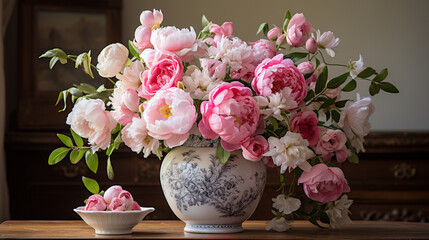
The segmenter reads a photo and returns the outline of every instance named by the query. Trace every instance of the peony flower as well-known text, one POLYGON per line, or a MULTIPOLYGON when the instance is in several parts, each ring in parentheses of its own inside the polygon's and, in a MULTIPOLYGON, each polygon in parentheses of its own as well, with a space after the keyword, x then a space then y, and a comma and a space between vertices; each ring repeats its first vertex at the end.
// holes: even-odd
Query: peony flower
POLYGON ((117 197, 118 198, 122 200, 123 205, 125 205, 126 210, 130 209, 134 203, 133 197, 132 196, 128 191, 124 190, 122 190, 117 197))
POLYGON ((313 111, 309 110, 305 110, 298 113, 296 113, 291 117, 290 121, 291 129, 293 132, 300 133, 302 137, 308 141, 310 146, 314 146, 318 143, 319 139, 319 130, 317 126, 318 120, 317 116, 313 111))
POLYGON ((279 194, 276 198, 272 198, 273 204, 273 208, 277 209, 280 213, 289 214, 299 209, 301 205, 301 201, 299 199, 288 196, 286 196, 283 194, 279 194))
POLYGON ((220 60, 224 63, 230 66, 232 70, 239 71, 244 65, 252 63, 254 59, 252 49, 247 43, 236 37, 230 39, 225 37, 221 37, 223 38, 218 42, 216 46, 212 46, 208 48, 209 56, 216 60, 220 60))
POLYGON ((351 61, 350 59, 348 66, 347 66, 349 73, 350 71, 350 75, 354 80, 360 72, 364 69, 364 64, 363 59, 361 55, 359 55, 359 60, 357 61, 351 61))
POLYGON ((334 48, 338 46, 340 42, 340 39, 335 37, 332 31, 324 32, 321 36, 320 31, 321 30, 317 30, 316 33, 316 40, 320 47, 324 48, 330 57, 335 57, 335 53, 334 48))
POLYGON ((143 11, 140 15, 140 21, 142 25, 148 28, 154 29, 159 28, 163 20, 163 16, 162 11, 158 10, 160 11, 154 9, 152 12, 147 10, 143 11))
POLYGON ((346 106, 342 110, 340 119, 338 123, 339 127, 343 128, 346 135, 352 145, 356 150, 356 152, 365 151, 363 144, 364 137, 369 134, 371 125, 370 126, 369 119, 370 115, 375 111, 375 108, 371 101, 369 97, 362 99, 361 100, 358 94, 358 100, 355 102, 347 102, 346 106))
POLYGON ((200 61, 200 65, 204 73, 208 72, 207 73, 213 80, 224 79, 226 75, 226 63, 220 62, 222 61, 206 58, 201 58, 200 61))
POLYGON ((111 202, 108 206, 108 209, 111 211, 125 211, 127 210, 129 206, 124 202, 124 200, 117 197, 114 197, 111 202))
POLYGON ((197 113, 190 94, 178 88, 170 88, 168 89, 158 91, 152 99, 145 103, 143 117, 146 123, 146 126, 149 131, 148 134, 158 140, 164 140, 164 144, 170 148, 181 145, 186 141, 189 136, 189 132, 197 118, 197 113))
POLYGON ((330 153, 335 153, 337 162, 344 162, 347 158, 349 154, 347 148, 345 144, 347 140, 345 134, 340 130, 327 129, 323 131, 322 135, 315 149, 316 154, 322 155, 323 159, 327 162, 331 157, 330 153))
POLYGON ((349 216, 350 212, 349 209, 351 205, 353 202, 353 200, 349 200, 347 195, 344 194, 340 199, 336 200, 334 206, 326 211, 327 214, 330 220, 329 224, 331 228, 339 228, 344 224, 348 224, 352 223, 352 222, 349 216))
POLYGON ((183 68, 182 61, 176 56, 165 55, 161 55, 160 59, 156 59, 156 62, 152 62, 153 66, 149 69, 145 71, 141 75, 141 80, 142 84, 139 89, 139 96, 140 96, 146 99, 150 99, 160 90, 165 90, 173 87, 177 87, 178 82, 182 80, 183 74, 183 68))
POLYGON ((314 29, 310 23, 306 22, 305 23, 305 18, 303 14, 301 13, 296 13, 291 19, 287 27, 287 35, 286 37, 288 44, 294 47, 300 47, 304 45, 311 34, 314 30, 314 29))
POLYGON ((116 87, 111 97, 109 98, 110 100, 109 104, 111 104, 114 111, 111 112, 114 119, 121 124, 125 125, 131 122, 133 117, 138 117, 137 113, 139 109, 140 100, 138 95, 136 91, 132 89, 125 89, 122 85, 122 81, 116 82, 116 87))
POLYGON ((98 62, 97 66, 98 72, 100 76, 108 78, 113 77, 119 73, 122 69, 128 58, 128 54, 129 54, 128 50, 125 46, 120 43, 114 43, 107 46, 102 50, 98 56, 97 60, 98 62))
POLYGON ((122 86, 126 89, 131 88, 129 89, 137 90, 140 85, 141 85, 140 76, 143 71, 145 71, 145 69, 142 62, 140 61, 135 61, 129 66, 125 67, 123 72, 121 75, 120 73, 115 76, 120 80, 122 86))
POLYGON ((153 47, 150 41, 152 32, 152 29, 148 27, 140 25, 135 31, 135 37, 133 42, 135 47, 140 50, 143 50, 147 48, 151 48, 153 47))
POLYGON ((268 152, 269 148, 269 145, 267 141, 264 137, 260 135, 257 135, 252 137, 246 142, 241 145, 241 150, 242 148, 244 158, 251 161, 258 161, 262 158, 264 153, 268 152))
POLYGON ((271 116, 275 118, 280 121, 284 120, 283 114, 285 110, 296 109, 298 106, 294 99, 291 95, 292 90, 288 87, 285 87, 283 90, 267 97, 261 96, 256 96, 254 97, 258 104, 262 108, 260 111, 264 116, 264 118, 268 118, 271 116))
POLYGON ((248 45, 252 46, 254 59, 252 63, 252 64, 256 66, 262 62, 264 60, 268 58, 272 58, 276 55, 277 51, 277 49, 274 43, 270 41, 263 39, 262 39, 248 45))
POLYGON ((274 137, 269 137, 268 141, 270 148, 269 152, 265 153, 264 156, 271 156, 275 165, 280 166, 282 175, 287 169, 299 167, 305 171, 309 170, 312 166, 306 160, 315 156, 314 152, 308 148, 308 141, 302 138, 302 137, 299 133, 295 133, 288 131, 285 136, 279 139, 274 137))
POLYGON ((111 138, 111 132, 116 125, 116 121, 112 117, 110 112, 105 111, 105 105, 103 101, 99 99, 83 99, 75 104, 72 110, 68 115, 66 123, 79 135, 84 138, 88 138, 88 142, 92 147, 93 151, 97 151, 99 149, 105 149, 109 146, 111 138))
POLYGON ((84 210, 87 211, 105 211, 107 207, 106 203, 101 195, 97 194, 93 194, 95 195, 92 195, 87 199, 86 204, 84 210))
POLYGON ((247 64, 243 64, 241 69, 239 70, 231 70, 230 75, 231 78, 236 79, 240 79, 249 83, 253 80, 254 76, 254 74, 255 66, 249 63, 245 63, 247 64))
POLYGON ((220 85, 223 81, 220 79, 213 80, 210 76, 208 71, 204 71, 199 70, 196 66, 193 65, 188 67, 182 82, 184 86, 185 91, 190 93, 191 97, 194 99, 204 100, 208 100, 210 92, 215 88, 220 85))
POLYGON ((252 91, 241 83, 236 81, 231 83, 225 82, 214 89, 210 94, 209 101, 204 101, 201 105, 201 110, 202 118, 198 126, 200 131, 204 137, 212 139, 220 135, 222 147, 231 152, 242 147, 240 145, 248 141, 249 139, 256 131, 260 121, 259 116, 260 115, 259 108, 256 102, 252 97, 252 91))
POLYGON ((158 140, 152 137, 147 133, 149 132, 146 127, 146 121, 142 118, 137 117, 133 118, 131 123, 126 125, 121 131, 122 135, 122 140, 124 141, 125 145, 129 147, 133 151, 137 153, 143 152, 145 158, 147 158, 151 153, 158 154, 159 142, 158 140))
POLYGON ((115 185, 110 187, 105 191, 104 195, 104 199, 107 204, 110 204, 113 198, 115 198, 119 196, 119 195, 122 191, 123 190, 121 186, 119 185, 115 185))
POLYGON ((293 61, 289 59, 283 59, 283 55, 280 54, 271 59, 266 59, 260 64, 259 64, 255 70, 255 77, 252 82, 252 87, 258 95, 263 96, 269 96, 275 93, 279 92, 286 87, 288 87, 292 90, 291 95, 294 99, 297 104, 300 104, 305 97, 307 93, 307 86, 304 77, 300 72, 294 65, 293 61))
POLYGON ((140 211, 141 209, 141 208, 137 202, 135 201, 134 201, 130 209, 127 210, 136 210, 140 211))
POLYGON ((291 222, 287 221, 285 218, 281 217, 276 217, 274 218, 268 222, 265 228, 267 231, 272 229, 278 232, 283 232, 289 230, 291 227, 291 222))
POLYGON ((319 163, 311 168, 311 171, 303 172, 301 176, 298 180, 298 183, 304 183, 304 191, 307 196, 311 199, 318 202, 325 203, 337 200, 342 193, 346 192, 350 192, 350 188, 348 185, 343 173, 341 169, 336 167, 329 167, 322 163, 319 163))
POLYGON ((214 40, 215 42, 219 42, 222 38, 223 36, 227 37, 231 37, 233 35, 234 27, 232 22, 225 22, 220 26, 216 24, 212 24, 209 29, 210 33, 214 33, 215 35, 214 40))

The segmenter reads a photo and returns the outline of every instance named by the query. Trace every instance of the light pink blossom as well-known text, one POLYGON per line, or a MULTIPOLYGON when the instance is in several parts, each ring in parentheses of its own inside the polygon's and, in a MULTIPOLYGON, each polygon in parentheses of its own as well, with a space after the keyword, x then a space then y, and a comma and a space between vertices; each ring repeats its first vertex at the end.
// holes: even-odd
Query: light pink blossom
POLYGON ((269 148, 269 146, 268 142, 264 137, 260 135, 257 135, 252 137, 246 142, 241 145, 241 150, 242 148, 244 158, 251 161, 258 161, 262 158, 264 153, 268 152, 269 148))
POLYGON ((121 81, 121 85, 126 89, 131 88, 129 89, 137 90, 140 85, 141 85, 140 76, 141 74, 145 69, 142 62, 140 61, 134 61, 131 65, 124 68, 123 73, 124 74, 117 74, 116 77, 117 78, 121 81))
POLYGON ((88 143, 91 145, 93 150, 96 151, 99 149, 105 149, 109 146, 111 138, 111 134, 110 133, 116 125, 116 122, 111 115, 111 113, 105 110, 105 105, 103 101, 99 99, 83 99, 74 105, 73 109, 68 115, 66 123, 79 135, 84 138, 88 138, 88 143))
POLYGON ((268 58, 272 58, 276 55, 277 51, 277 49, 274 43, 270 41, 263 39, 262 39, 248 45, 252 46, 254 59, 252 63, 252 64, 256 66, 262 62, 264 60, 268 58))
POLYGON ((223 38, 218 42, 216 46, 212 46, 208 48, 209 56, 216 60, 220 60, 231 67, 232 71, 233 70, 239 71, 245 64, 251 64, 254 58, 253 54, 252 47, 247 44, 247 43, 236 37, 230 38, 225 37, 221 37, 223 38))
POLYGON ((318 73, 319 72, 315 71, 313 64, 309 61, 305 62, 303 62, 298 65, 297 67, 300 72, 304 75, 305 74, 314 73, 304 81, 306 81, 306 84, 311 84, 309 83, 315 82, 317 81, 318 73))
POLYGON ((98 61, 97 66, 98 72, 100 76, 108 78, 113 77, 119 73, 122 69, 128 58, 129 51, 125 46, 120 43, 114 43, 107 46, 102 50, 98 56, 97 61, 98 61))
POLYGON ((215 34, 214 41, 216 42, 220 41, 223 36, 227 37, 231 37, 233 34, 234 27, 232 22, 225 22, 220 26, 216 24, 212 24, 209 29, 210 33, 214 33, 215 34))
POLYGON ((306 42, 305 46, 307 50, 311 53, 315 53, 318 49, 318 45, 317 41, 313 38, 309 38, 306 42))
POLYGON ((332 153, 336 155, 336 160, 341 163, 345 161, 348 156, 348 151, 346 145, 345 145, 347 140, 345 134, 341 130, 325 129, 322 133, 322 135, 315 149, 316 153, 322 156, 325 161, 328 161, 330 158, 332 153))
POLYGON ((302 173, 301 177, 298 179, 298 183, 304 183, 304 191, 307 196, 311 199, 318 202, 325 203, 336 200, 340 197, 342 193, 346 192, 350 192, 350 188, 347 182, 341 169, 336 167, 329 167, 322 163, 320 163, 312 167, 310 171, 302 173))
POLYGON ((137 202, 135 201, 134 201, 130 209, 127 210, 136 210, 140 211, 141 209, 141 208, 137 202))
POLYGON ((158 28, 161 24, 163 20, 163 16, 162 12, 154 9, 152 12, 147 10, 143 11, 140 15, 140 21, 143 26, 154 29, 158 28))
POLYGON ((119 185, 113 185, 106 190, 104 194, 104 199, 107 204, 110 204, 113 198, 118 197, 119 195, 122 191, 123 190, 121 186, 119 185))
POLYGON ((121 131, 122 135, 122 140, 124 141, 125 145, 129 147, 133 151, 137 153, 143 152, 143 155, 146 159, 151 153, 158 154, 157 149, 158 151, 159 145, 159 141, 150 136, 146 127, 146 121, 142 118, 136 117, 133 118, 131 123, 126 125, 121 131))
POLYGON ((152 32, 152 29, 148 27, 142 25, 138 27, 137 28, 135 31, 134 45, 137 49, 142 50, 146 49, 147 48, 151 48, 153 47, 150 41, 152 32))
POLYGON ((275 26, 275 27, 269 30, 267 34, 267 37, 270 39, 276 39, 282 34, 282 30, 279 27, 275 26))
POLYGON ((121 199, 117 197, 114 197, 111 202, 108 206, 108 209, 111 211, 125 211, 127 210, 129 206, 121 199))
POLYGON ((300 47, 304 45, 310 36, 314 29, 311 24, 305 21, 305 16, 301 13, 296 13, 291 19, 287 27, 287 37, 286 37, 288 44, 294 47, 300 47))
POLYGON ((145 103, 143 115, 150 136, 163 141, 166 146, 171 148, 183 144, 189 136, 189 132, 197 118, 197 113, 190 94, 178 88, 171 88, 158 91, 152 99, 145 103))
POLYGON ((92 195, 87 199, 86 204, 84 210, 87 211, 105 211, 107 207, 106 203, 101 195, 97 194, 93 194, 95 195, 92 195))
POLYGON ((321 35, 319 30, 316 31, 317 42, 319 45, 321 47, 325 49, 329 56, 334 57, 335 57, 335 53, 334 48, 335 48, 339 45, 340 41, 340 39, 335 37, 333 33, 334 32, 329 31, 322 34, 321 35))
POLYGON ((139 109, 140 100, 138 95, 136 91, 132 89, 125 89, 122 85, 122 81, 118 81, 116 84, 116 87, 110 99, 112 106, 113 110, 111 113, 114 119, 118 122, 123 125, 130 123, 133 117, 138 117, 137 113, 139 109))
POLYGON ((202 120, 200 121, 198 126, 200 131, 204 137, 212 139, 220 136, 222 145, 225 149, 230 151, 239 149, 241 144, 245 143, 256 131, 260 121, 259 116, 260 114, 258 105, 252 97, 252 93, 250 89, 246 87, 240 82, 224 82, 212 91, 209 98, 209 101, 204 101, 201 105, 202 120))

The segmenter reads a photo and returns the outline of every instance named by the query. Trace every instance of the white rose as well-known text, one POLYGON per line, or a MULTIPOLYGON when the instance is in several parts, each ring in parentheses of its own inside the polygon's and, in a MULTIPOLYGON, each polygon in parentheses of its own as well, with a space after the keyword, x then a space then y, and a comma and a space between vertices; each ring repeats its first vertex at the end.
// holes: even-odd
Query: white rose
POLYGON ((119 43, 114 43, 105 47, 98 56, 98 62, 97 67, 99 75, 103 77, 113 77, 119 73, 122 69, 126 62, 128 58, 129 53, 127 48, 123 45, 119 43))

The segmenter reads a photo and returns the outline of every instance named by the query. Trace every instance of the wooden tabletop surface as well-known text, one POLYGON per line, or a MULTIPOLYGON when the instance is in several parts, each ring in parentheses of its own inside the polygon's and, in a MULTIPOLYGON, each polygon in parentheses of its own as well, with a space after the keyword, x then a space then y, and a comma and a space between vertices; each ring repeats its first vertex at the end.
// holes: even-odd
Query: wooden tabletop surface
POLYGON ((94 230, 82 221, 5 221, 0 226, 0 239, 429 239, 429 223, 382 222, 356 221, 349 225, 345 226, 341 229, 320 229, 307 222, 301 221, 296 221, 292 230, 286 232, 280 233, 272 231, 265 231, 265 221, 248 221, 243 224, 244 232, 240 233, 226 234, 196 234, 183 232, 184 223, 180 221, 143 221, 134 228, 132 234, 111 236, 99 235, 95 234, 94 230))

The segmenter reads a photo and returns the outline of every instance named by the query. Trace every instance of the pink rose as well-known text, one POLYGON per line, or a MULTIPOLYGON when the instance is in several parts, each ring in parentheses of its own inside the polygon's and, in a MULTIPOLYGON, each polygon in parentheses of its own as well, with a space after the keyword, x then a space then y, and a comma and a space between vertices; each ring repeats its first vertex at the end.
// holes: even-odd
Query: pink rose
POLYGON ((338 162, 344 162, 348 156, 348 151, 345 144, 347 140, 345 134, 341 130, 337 130, 327 129, 323 134, 315 149, 316 153, 323 156, 324 161, 328 161, 331 157, 330 153, 334 153, 338 162))
POLYGON ((118 185, 114 185, 107 189, 104 194, 104 199, 107 204, 110 204, 113 198, 115 198, 119 196, 120 192, 122 192, 122 187, 118 185))
POLYGON ((134 45, 137 49, 142 50, 146 49, 147 48, 151 48, 153 47, 150 41, 151 36, 152 32, 152 29, 144 26, 140 26, 135 30, 135 34, 134 45))
POLYGON ((210 33, 214 33, 215 34, 214 41, 216 42, 220 41, 223 36, 230 37, 233 35, 233 29, 234 31, 233 23, 231 22, 225 22, 220 26, 216 24, 212 24, 209 29, 210 33))
POLYGON ((252 91, 239 82, 224 82, 213 90, 210 94, 209 101, 204 101, 201 105, 202 118, 198 126, 200 131, 204 137, 213 139, 220 135, 222 146, 229 151, 239 149, 241 144, 245 143, 254 134, 258 127, 259 123, 259 106, 252 96, 252 91))
POLYGON ((84 138, 87 138, 89 143, 95 151, 99 149, 105 149, 109 146, 111 138, 111 132, 116 125, 116 121, 112 117, 110 112, 105 111, 105 105, 103 101, 99 99, 83 99, 74 105, 73 109, 68 115, 66 123, 79 135, 84 138))
POLYGON ((275 26, 275 27, 269 30, 267 34, 267 37, 270 39, 275 39, 279 37, 282 33, 282 31, 279 27, 275 26))
POLYGON ((136 210, 140 211, 141 209, 141 208, 137 202, 135 201, 134 201, 130 209, 127 210, 136 210))
POLYGON ((256 66, 264 60, 268 58, 272 58, 276 55, 277 51, 277 49, 274 43, 270 41, 263 39, 262 39, 248 45, 252 46, 253 50, 254 59, 252 64, 256 66))
POLYGON ((314 30, 314 29, 310 23, 306 22, 305 23, 305 18, 303 14, 301 13, 296 13, 291 19, 287 27, 287 40, 288 44, 294 47, 300 47, 304 45, 311 34, 314 30))
POLYGON ((121 81, 122 87, 126 89, 131 88, 129 89, 137 90, 140 85, 141 85, 140 76, 141 74, 145 69, 141 61, 135 61, 129 66, 124 68, 123 74, 117 74, 116 77, 117 78, 121 81))
POLYGON ((291 95, 298 105, 300 104, 305 97, 307 93, 307 86, 304 77, 298 69, 294 65, 293 61, 289 59, 283 59, 283 55, 279 54, 271 59, 266 59, 260 64, 259 64, 255 70, 255 77, 252 82, 252 87, 258 95, 263 96, 270 96, 275 93, 279 92, 286 87, 290 88, 292 90, 291 95))
POLYGON ((327 167, 325 164, 321 163, 312 167, 310 171, 302 173, 301 177, 298 179, 298 183, 304 183, 304 191, 309 198, 318 202, 325 203, 336 200, 340 197, 342 193, 346 192, 350 192, 350 188, 348 185, 343 173, 341 169, 336 167, 327 167))
POLYGON ((178 57, 174 56, 164 55, 162 59, 157 59, 157 61, 150 69, 145 71, 141 74, 141 78, 142 84, 139 89, 139 96, 140 96, 146 99, 151 99, 159 90, 163 90, 168 89, 173 87, 177 87, 178 82, 182 80, 183 74, 183 69, 182 61, 178 57))
POLYGON ((183 144, 189 136, 189 132, 195 122, 197 117, 197 113, 190 94, 178 88, 170 88, 168 89, 158 91, 152 99, 145 103, 143 117, 146 123, 146 126, 149 131, 149 135, 159 140, 163 140, 166 146, 171 148, 183 144))
POLYGON ((252 137, 246 142, 241 145, 241 150, 242 148, 244 158, 251 161, 258 161, 262 158, 264 153, 268 152, 269 148, 269 146, 268 142, 264 137, 260 135, 257 135, 252 137))
POLYGON ((318 120, 317 116, 313 111, 309 110, 305 110, 298 113, 296 113, 290 118, 291 129, 293 132, 300 133, 302 137, 308 141, 310 146, 314 146, 318 143, 319 139, 319 131, 317 126, 318 120))
POLYGON ((162 12, 154 9, 153 12, 147 10, 143 11, 140 15, 140 21, 143 26, 154 29, 159 27, 163 20, 163 16, 162 12))
POLYGON ((114 197, 111 202, 108 206, 108 210, 109 209, 112 211, 125 211, 127 210, 129 206, 125 204, 125 202, 121 199, 117 197, 114 197))
POLYGON ((89 197, 86 202, 85 209, 83 210, 88 211, 105 211, 107 207, 106 203, 101 195, 97 194, 94 194, 89 197))

